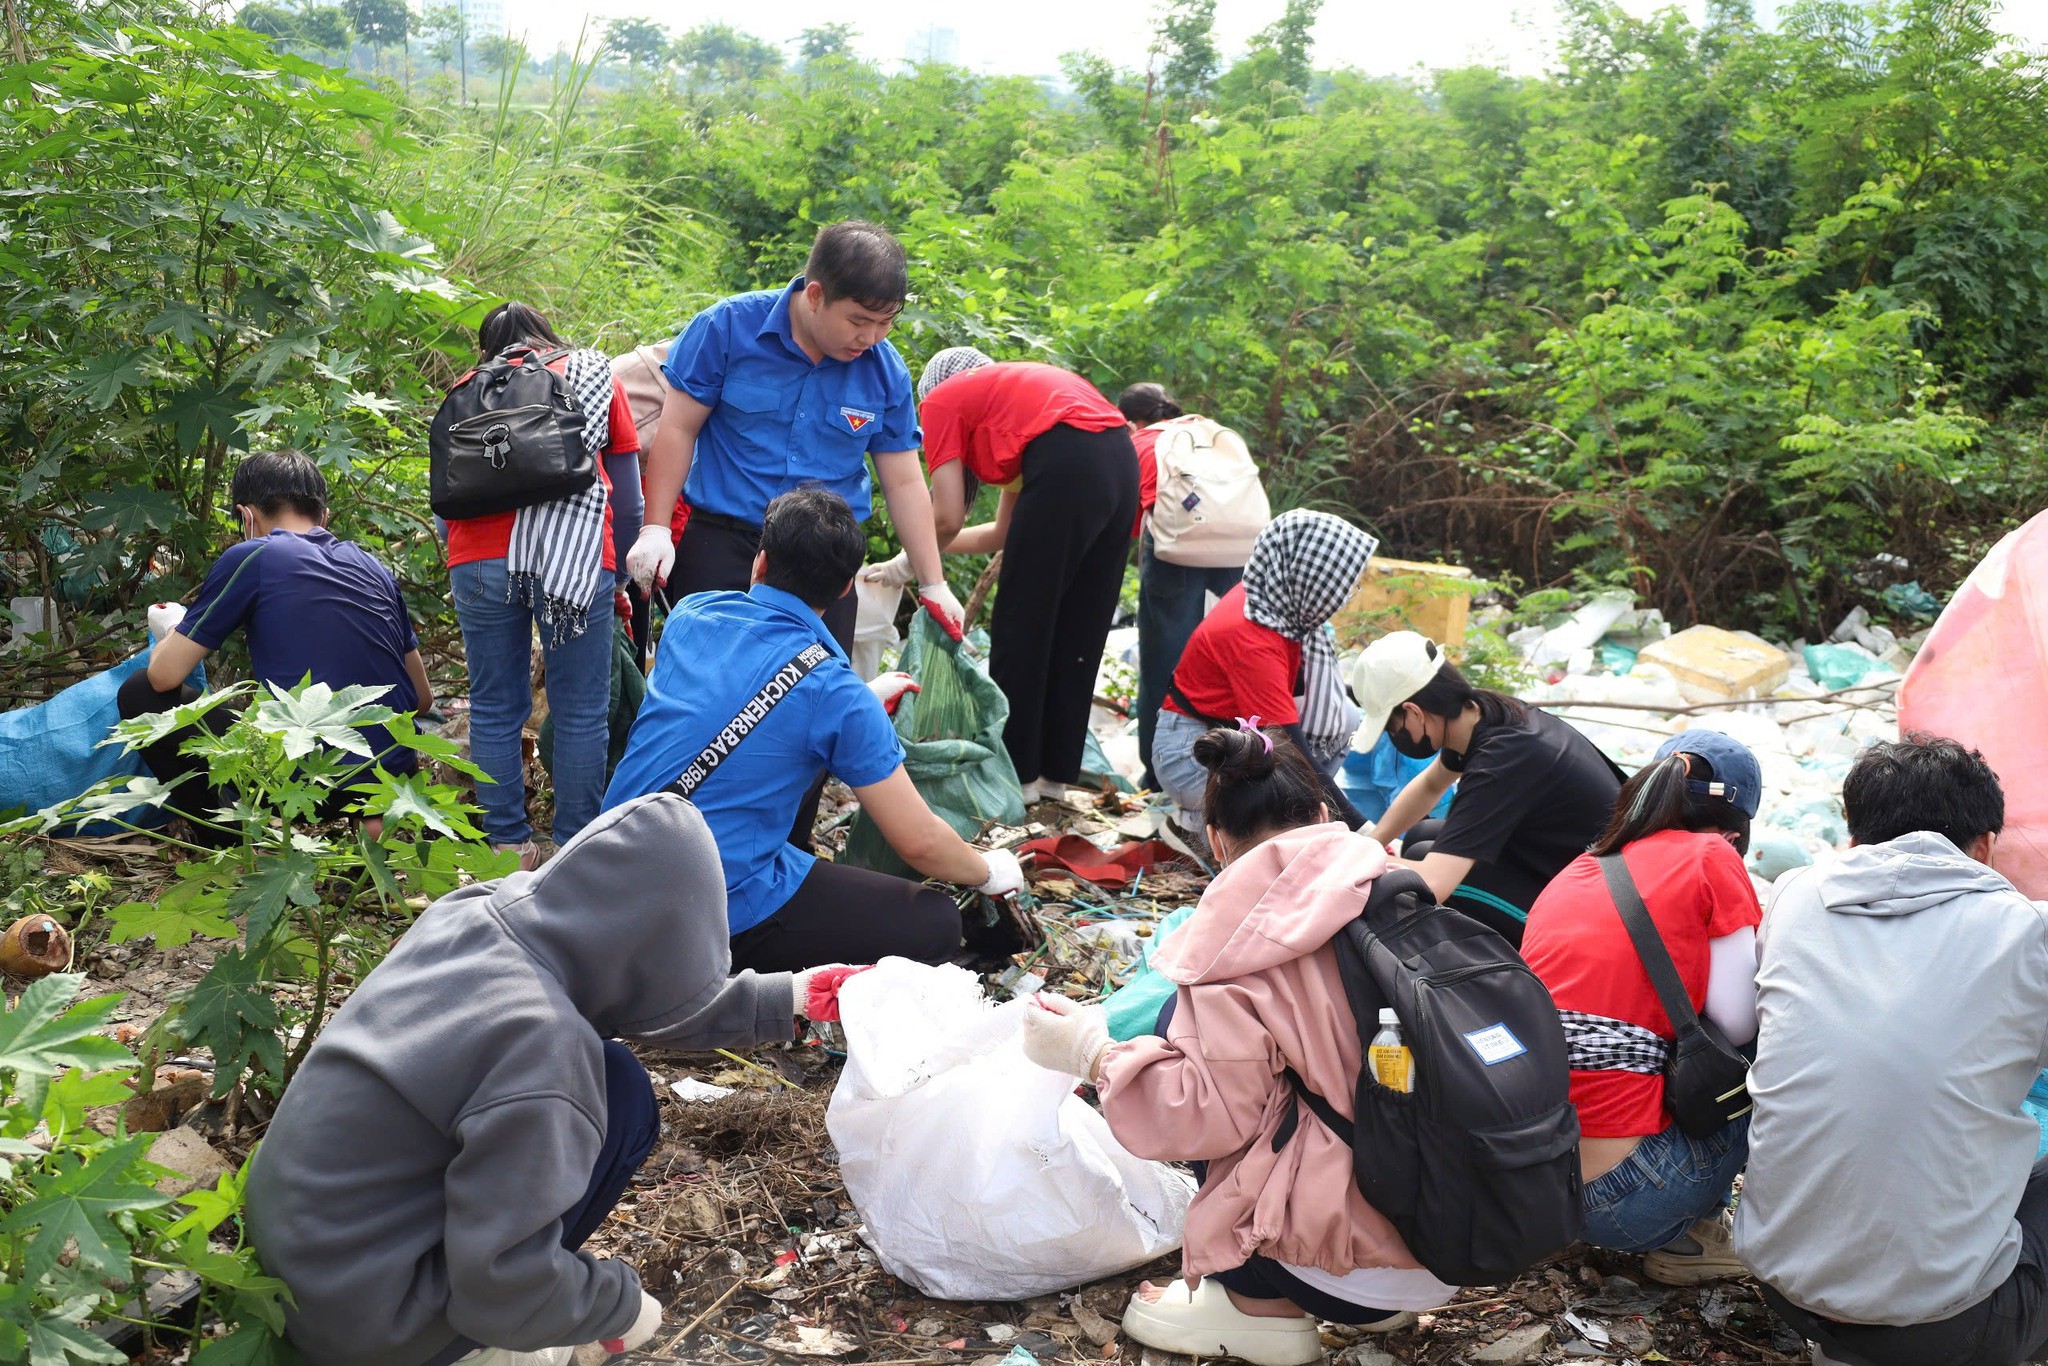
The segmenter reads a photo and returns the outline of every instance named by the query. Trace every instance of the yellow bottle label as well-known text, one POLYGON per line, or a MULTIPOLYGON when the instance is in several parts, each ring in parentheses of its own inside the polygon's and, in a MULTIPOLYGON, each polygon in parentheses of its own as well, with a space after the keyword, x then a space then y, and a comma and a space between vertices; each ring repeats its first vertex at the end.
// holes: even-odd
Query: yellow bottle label
POLYGON ((1404 1045, 1376 1045, 1369 1048, 1369 1064, 1375 1079, 1390 1090, 1406 1093, 1412 1091, 1412 1052, 1404 1045))

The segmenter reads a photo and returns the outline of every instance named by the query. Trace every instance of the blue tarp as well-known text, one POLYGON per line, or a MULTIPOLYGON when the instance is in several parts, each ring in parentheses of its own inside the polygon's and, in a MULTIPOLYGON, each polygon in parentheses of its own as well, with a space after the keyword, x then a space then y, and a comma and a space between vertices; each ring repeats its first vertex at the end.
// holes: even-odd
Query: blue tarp
MULTIPOLYGON (((1377 820, 1411 779, 1429 767, 1433 759, 1410 759, 1403 756, 1393 747, 1390 737, 1383 735, 1370 753, 1348 752, 1337 775, 1337 785, 1367 819, 1377 820)), ((1454 789, 1442 798, 1426 816, 1439 818, 1448 812, 1454 789)))

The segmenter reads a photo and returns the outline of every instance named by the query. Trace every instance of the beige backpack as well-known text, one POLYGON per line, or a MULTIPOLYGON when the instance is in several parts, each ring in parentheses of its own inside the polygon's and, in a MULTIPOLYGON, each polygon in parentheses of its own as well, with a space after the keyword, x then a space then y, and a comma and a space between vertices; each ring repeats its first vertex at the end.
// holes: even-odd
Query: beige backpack
POLYGON ((1165 562, 1200 568, 1238 567, 1246 564, 1256 537, 1271 518, 1270 506, 1254 461, 1238 433, 1204 417, 1189 415, 1156 424, 1157 497, 1148 519, 1155 557, 1165 562))

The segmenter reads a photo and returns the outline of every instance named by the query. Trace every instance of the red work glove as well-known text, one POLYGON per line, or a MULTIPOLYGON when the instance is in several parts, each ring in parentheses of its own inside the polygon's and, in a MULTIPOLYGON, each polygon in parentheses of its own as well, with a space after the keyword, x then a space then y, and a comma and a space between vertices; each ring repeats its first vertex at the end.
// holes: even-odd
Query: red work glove
POLYGON ((621 621, 627 623, 630 629, 633 613, 633 604, 625 590, 622 588, 615 591, 613 603, 615 614, 621 621))
POLYGON ((964 608, 949 586, 943 582, 919 586, 918 595, 919 603, 954 642, 964 639, 965 623, 964 608))
POLYGON ((795 973, 792 986, 797 1013, 814 1022, 837 1022, 840 1018, 838 994, 843 983, 852 976, 868 970, 872 965, 851 966, 840 964, 830 964, 795 973))
POLYGON ((886 713, 893 717, 904 695, 920 692, 922 688, 905 672, 893 672, 880 675, 866 683, 869 689, 882 704, 886 713))

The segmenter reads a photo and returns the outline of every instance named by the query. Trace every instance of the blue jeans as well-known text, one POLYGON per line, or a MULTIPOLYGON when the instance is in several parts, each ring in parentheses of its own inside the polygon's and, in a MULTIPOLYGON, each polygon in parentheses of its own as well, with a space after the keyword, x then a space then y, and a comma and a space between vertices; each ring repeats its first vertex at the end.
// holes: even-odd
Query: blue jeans
MULTIPOLYGON (((527 813, 521 733, 532 711, 530 654, 536 615, 527 603, 507 600, 508 576, 504 558, 463 563, 450 569, 454 603, 464 640, 471 691, 471 758, 491 780, 477 785, 485 834, 496 845, 518 845, 533 836, 527 813)), ((609 587, 601 587, 585 631, 556 645, 542 632, 547 698, 554 719, 553 774, 555 813, 553 835, 557 844, 565 843, 598 814, 606 776, 612 638, 609 587)))
POLYGON ((1584 1187, 1582 1198, 1586 1217, 1581 1239, 1591 1245, 1623 1252, 1648 1252, 1668 1244, 1686 1232, 1694 1222, 1723 1208, 1730 1198, 1733 1182, 1746 1163, 1750 1117, 1744 1114, 1707 1139, 1691 1139, 1676 1126, 1643 1138, 1628 1158, 1584 1187))
POLYGON ((1135 706, 1139 724, 1139 752, 1145 767, 1145 786, 1157 787, 1152 755, 1157 714, 1167 694, 1172 675, 1191 635, 1206 614, 1207 594, 1222 596, 1242 580, 1242 568, 1197 568, 1168 563, 1154 558, 1149 531, 1141 539, 1139 563, 1140 587, 1137 617, 1139 636, 1139 688, 1135 706))
POLYGON ((1179 713, 1160 710, 1155 713, 1157 747, 1153 761, 1158 789, 1174 801, 1181 815, 1182 823, 1194 829, 1202 829, 1204 804, 1208 772, 1192 756, 1192 745, 1210 728, 1205 723, 1179 713))

